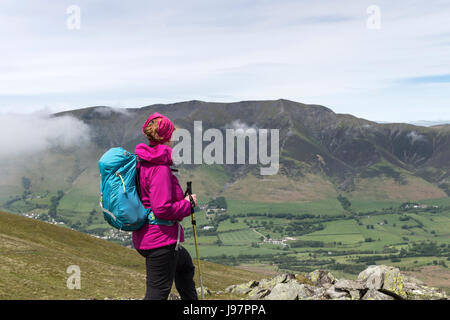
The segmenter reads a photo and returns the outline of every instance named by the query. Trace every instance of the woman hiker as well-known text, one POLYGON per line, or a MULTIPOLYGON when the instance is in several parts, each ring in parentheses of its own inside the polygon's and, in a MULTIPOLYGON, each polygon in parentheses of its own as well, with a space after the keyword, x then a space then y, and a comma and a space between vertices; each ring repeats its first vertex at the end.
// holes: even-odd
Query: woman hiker
MULTIPOLYGON (((151 208, 154 215, 157 219, 176 221, 172 225, 156 224, 146 224, 140 229, 133 232, 132 236, 134 248, 146 259, 146 292, 144 300, 166 300, 171 290, 174 279, 176 288, 182 300, 198 300, 194 279, 194 267, 190 253, 179 244, 184 241, 183 229, 179 222, 191 214, 191 205, 188 196, 184 197, 183 191, 179 184, 178 179, 173 175, 170 167, 173 163, 171 158, 173 143, 171 137, 174 130, 174 125, 168 118, 158 113, 154 113, 147 120, 142 129, 148 140, 150 145, 142 143, 136 146, 135 153, 140 159, 138 166, 141 201, 146 208, 151 208)), ((196 194, 191 194, 195 204, 197 204, 196 194)))

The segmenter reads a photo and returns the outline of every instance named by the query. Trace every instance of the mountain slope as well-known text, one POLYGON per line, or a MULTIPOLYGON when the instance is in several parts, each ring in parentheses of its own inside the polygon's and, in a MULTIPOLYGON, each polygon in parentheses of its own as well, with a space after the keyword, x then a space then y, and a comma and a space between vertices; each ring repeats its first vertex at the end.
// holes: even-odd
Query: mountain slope
MULTIPOLYGON (((0 212, 0 299, 102 299, 106 298, 115 299, 125 298, 142 299, 145 293, 145 266, 144 259, 134 250, 78 232, 62 227, 4 212, 0 212), (71 274, 66 272, 70 265, 79 265, 81 280, 81 289, 68 289, 66 283, 71 274)), ((204 284, 212 290, 220 290, 232 284, 260 278, 264 275, 204 261, 202 265, 204 284)))
MULTIPOLYGON (((150 113, 159 112, 166 115, 180 128, 188 129, 193 137, 194 121, 202 121, 203 133, 209 128, 216 128, 224 133, 226 128, 250 127, 280 130, 280 168, 277 175, 261 177, 260 172, 261 165, 237 164, 215 165, 179 165, 180 185, 185 186, 186 181, 191 180, 200 200, 206 202, 211 197, 221 195, 234 200, 249 200, 267 203, 321 201, 335 199, 341 193, 354 202, 361 199, 375 202, 387 199, 400 202, 442 198, 450 196, 450 126, 422 127, 406 124, 381 124, 345 114, 338 114, 323 106, 309 105, 283 99, 263 101, 243 101, 231 103, 204 102, 195 100, 169 104, 159 104, 138 108, 120 110, 102 106, 92 107, 59 113, 53 117, 70 115, 84 122, 91 130, 91 144, 78 148, 56 148, 33 156, 32 160, 19 158, 5 160, 2 164, 4 171, 3 177, 0 181, 0 208, 13 212, 47 212, 52 197, 60 190, 66 192, 58 207, 58 214, 69 218, 72 224, 87 221, 92 210, 98 210, 99 179, 97 161, 108 148, 120 146, 132 151, 138 143, 147 142, 141 132, 142 125, 150 113), (31 180, 30 196, 23 198, 23 176, 31 180)), ((98 228, 102 221, 95 216, 90 228, 98 228)), ((210 143, 203 141, 203 148, 210 143)))

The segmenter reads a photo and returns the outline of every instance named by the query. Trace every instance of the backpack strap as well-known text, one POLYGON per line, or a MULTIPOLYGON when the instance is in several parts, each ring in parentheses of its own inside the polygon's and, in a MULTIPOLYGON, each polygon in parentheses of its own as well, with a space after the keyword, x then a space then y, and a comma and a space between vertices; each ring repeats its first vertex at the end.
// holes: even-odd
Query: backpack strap
POLYGON ((140 199, 141 199, 141 195, 140 180, 140 165, 141 161, 139 157, 136 155, 135 154, 136 160, 136 171, 135 180, 136 188, 139 198, 140 199))
MULTIPOLYGON (((167 220, 161 219, 156 217, 151 209, 152 208, 146 208, 147 212, 148 212, 147 217, 147 222, 148 224, 152 224, 163 225, 172 226, 172 225, 177 222, 173 220, 167 220)), ((137 192, 140 200, 141 198, 140 177, 140 166, 142 162, 142 160, 136 155, 135 154, 137 163, 136 166, 136 172, 135 181, 137 192)), ((178 237, 179 239, 179 234, 178 237)))

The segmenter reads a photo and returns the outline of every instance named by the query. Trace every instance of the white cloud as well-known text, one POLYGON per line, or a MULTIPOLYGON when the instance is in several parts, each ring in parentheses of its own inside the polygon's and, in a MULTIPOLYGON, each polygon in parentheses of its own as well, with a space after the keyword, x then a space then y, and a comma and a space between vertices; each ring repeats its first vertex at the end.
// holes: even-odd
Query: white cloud
POLYGON ((426 137, 415 131, 412 131, 408 133, 407 136, 411 141, 413 144, 417 142, 418 141, 425 141, 427 140, 426 137))
POLYGON ((237 120, 234 120, 230 123, 225 125, 224 128, 228 129, 241 130, 241 132, 249 132, 246 130, 253 130, 257 131, 258 130, 257 126, 250 126, 246 123, 241 121, 240 119, 235 119, 237 120))
POLYGON ((131 115, 129 111, 128 110, 124 108, 112 107, 108 107, 102 106, 104 107, 96 107, 94 110, 94 112, 99 114, 104 117, 108 117, 109 116, 113 114, 111 113, 118 113, 126 116, 130 116, 131 115))
POLYGON ((44 110, 35 112, 31 114, 26 114, 0 113, 0 156, 28 156, 31 154, 43 151, 56 146, 63 148, 86 145, 90 141, 89 130, 88 126, 78 119, 68 116, 52 117, 49 113, 44 110))
MULTIPOLYGON (((72 2, 40 1, 24 2, 4 1, 0 29, 0 108, 25 105, 33 99, 33 105, 48 105, 54 109, 65 109, 69 106, 111 105, 118 101, 130 107, 207 97, 209 101, 234 101, 284 98, 308 103, 327 104, 336 111, 386 120, 386 114, 397 117, 424 118, 410 113, 407 89, 398 90, 394 97, 390 90, 397 79, 450 72, 450 44, 450 25, 448 19, 450 8, 447 2, 439 0, 421 1, 376 1, 381 10, 381 29, 377 31, 366 29, 367 7, 374 2, 364 0, 330 1, 216 1, 196 0, 171 2, 137 1, 130 3, 119 1, 76 1, 81 9, 81 29, 72 31, 66 28, 66 9, 72 2), (373 100, 372 96, 381 96, 384 100, 373 100)), ((444 111, 444 89, 437 89, 433 94, 421 97, 430 106, 444 111)), ((449 111, 441 117, 450 117, 449 111)))

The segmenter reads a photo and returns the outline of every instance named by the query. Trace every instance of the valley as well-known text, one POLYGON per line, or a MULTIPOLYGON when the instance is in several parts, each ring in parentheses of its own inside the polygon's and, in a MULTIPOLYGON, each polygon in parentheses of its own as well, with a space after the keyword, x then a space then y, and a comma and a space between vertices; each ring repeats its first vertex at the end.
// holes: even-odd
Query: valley
MULTIPOLYGON (((244 101, 233 103, 212 103, 195 100, 165 105, 155 105, 119 112, 107 107, 93 107, 64 112, 53 116, 70 116, 90 126, 90 143, 80 147, 53 147, 42 152, 25 156, 2 159, 3 174, 0 183, 0 210, 26 216, 92 235, 125 247, 132 247, 130 233, 113 230, 104 220, 99 207, 99 174, 97 163, 102 154, 111 147, 121 146, 130 151, 139 143, 145 142, 139 128, 150 113, 159 112, 168 115, 178 127, 193 133, 195 121, 202 121, 203 130, 247 127, 279 129, 280 149, 279 169, 276 175, 261 176, 259 164, 194 164, 178 163, 178 178, 183 189, 190 180, 199 200, 197 216, 201 258, 205 261, 270 272, 307 272, 321 267, 351 279, 368 265, 385 263, 399 267, 403 271, 420 273, 428 268, 440 268, 438 274, 449 274, 450 216, 450 134, 449 126, 423 127, 408 124, 380 124, 348 115, 335 113, 326 107, 280 99, 268 101, 244 101), (214 211, 211 201, 223 197, 227 207, 214 211)), ((190 219, 185 219, 186 248, 194 255, 190 219)))

